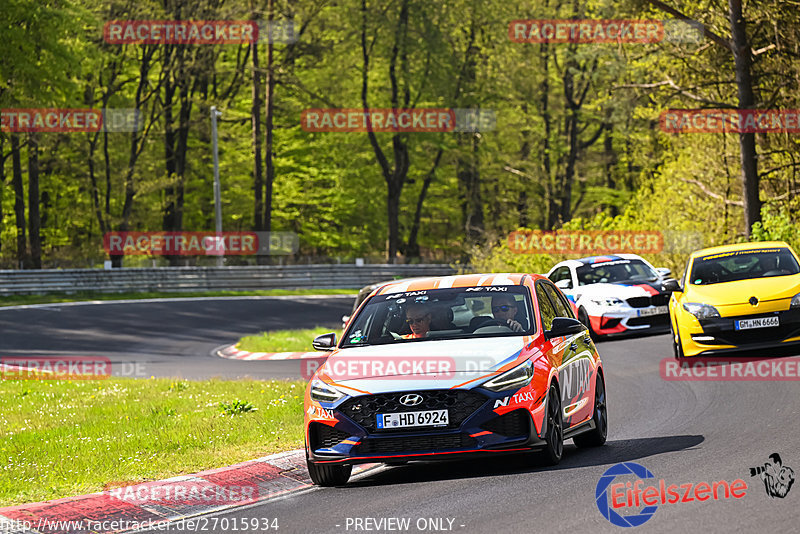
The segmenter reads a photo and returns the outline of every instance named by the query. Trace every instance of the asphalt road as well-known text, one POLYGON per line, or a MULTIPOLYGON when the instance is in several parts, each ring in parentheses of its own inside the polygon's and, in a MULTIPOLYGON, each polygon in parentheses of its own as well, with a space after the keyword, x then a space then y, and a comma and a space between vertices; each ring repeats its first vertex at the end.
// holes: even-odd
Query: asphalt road
MULTIPOLYGON (((679 382, 663 380, 659 374, 659 360, 672 355, 667 334, 602 342, 598 346, 605 365, 609 414, 609 439, 605 447, 578 451, 569 441, 559 467, 542 467, 526 455, 436 464, 420 463, 374 470, 352 480, 345 488, 314 489, 266 503, 208 516, 220 521, 214 532, 223 532, 221 519, 227 519, 226 531, 242 530, 242 519, 276 519, 281 533, 412 532, 521 533, 548 530, 572 532, 611 532, 623 530, 602 517, 595 502, 595 487, 606 469, 622 461, 641 464, 669 486, 744 479, 748 486, 744 497, 659 505, 651 519, 631 532, 795 532, 800 518, 800 483, 796 483, 785 498, 769 498, 759 477, 750 477, 749 468, 763 465, 775 451, 800 476, 800 383, 791 381, 761 382, 679 382), (409 519, 409 528, 397 528, 399 523, 376 523, 392 518, 409 519)), ((230 299, 200 302, 164 302, 0 311, 0 355, 106 355, 117 361, 144 362, 149 374, 186 377, 225 376, 281 377, 298 375, 295 362, 244 362, 212 358, 210 350, 241 335, 271 328, 304 327, 320 324, 335 326, 352 301, 348 298, 263 298, 250 300, 230 299)))
POLYGON ((326 326, 338 332, 341 327, 341 316, 350 312, 353 300, 352 295, 316 297, 222 297, 218 298, 150 301, 135 301, 82 305, 60 305, 29 307, 21 309, 0 309, 0 357, 15 356, 38 357, 97 356, 109 358, 114 375, 195 378, 217 377, 300 378, 300 363, 296 361, 273 362, 268 368, 263 363, 221 359, 211 354, 216 347, 236 341, 242 336, 269 330, 326 326))

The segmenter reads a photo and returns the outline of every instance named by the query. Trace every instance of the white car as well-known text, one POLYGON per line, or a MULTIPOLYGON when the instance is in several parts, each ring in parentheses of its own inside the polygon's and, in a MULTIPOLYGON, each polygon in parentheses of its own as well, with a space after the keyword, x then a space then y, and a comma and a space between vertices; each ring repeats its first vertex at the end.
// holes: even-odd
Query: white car
POLYGON ((568 298, 579 320, 588 327, 593 337, 631 332, 652 330, 665 331, 669 330, 669 318, 668 303, 672 292, 663 286, 672 273, 666 268, 655 268, 640 256, 633 254, 596 256, 560 262, 547 273, 547 277, 556 284, 568 298))

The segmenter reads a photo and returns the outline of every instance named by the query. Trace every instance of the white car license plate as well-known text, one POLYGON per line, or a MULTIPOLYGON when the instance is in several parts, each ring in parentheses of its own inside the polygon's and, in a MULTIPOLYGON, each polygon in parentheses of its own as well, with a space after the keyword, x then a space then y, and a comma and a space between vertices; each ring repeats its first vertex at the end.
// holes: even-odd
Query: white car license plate
POLYGON ((668 306, 664 305, 665 306, 659 306, 648 308, 643 308, 638 311, 638 317, 666 314, 668 313, 668 306))
POLYGON ((412 427, 435 426, 445 426, 449 423, 448 410, 436 410, 409 412, 381 414, 377 414, 377 428, 382 429, 412 427))
POLYGON ((777 315, 772 317, 759 318, 738 320, 735 321, 735 329, 739 330, 780 326, 779 325, 779 319, 777 315))

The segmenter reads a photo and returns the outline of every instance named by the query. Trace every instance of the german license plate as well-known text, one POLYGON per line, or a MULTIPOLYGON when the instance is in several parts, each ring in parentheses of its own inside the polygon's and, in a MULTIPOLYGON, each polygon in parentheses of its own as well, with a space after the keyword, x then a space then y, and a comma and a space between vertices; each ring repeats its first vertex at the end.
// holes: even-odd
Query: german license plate
POLYGON ((664 305, 665 306, 660 306, 645 308, 638 310, 638 317, 666 314, 668 313, 668 306, 664 305))
POLYGON ((779 317, 776 316, 760 318, 737 320, 735 322, 735 329, 738 330, 771 327, 775 327, 779 326, 779 317))
POLYGON ((377 414, 377 429, 383 429, 413 427, 438 426, 445 426, 449 423, 448 410, 435 410, 395 413, 377 414))

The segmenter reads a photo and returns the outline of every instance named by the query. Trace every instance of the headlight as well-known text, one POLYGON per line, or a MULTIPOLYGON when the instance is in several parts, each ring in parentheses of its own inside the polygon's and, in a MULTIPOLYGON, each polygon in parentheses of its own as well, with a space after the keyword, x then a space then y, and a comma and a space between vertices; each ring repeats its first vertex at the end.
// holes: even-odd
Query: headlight
POLYGON ((720 317, 718 310, 714 307, 710 305, 699 303, 684 303, 683 308, 698 319, 716 318, 720 317))
POLYGON ((325 383, 316 377, 311 384, 310 397, 314 400, 318 401, 333 402, 345 396, 345 394, 332 386, 325 383))
POLYGON ((497 392, 512 388, 516 388, 524 386, 531 382, 534 372, 533 363, 529 360, 524 363, 484 383, 482 387, 497 392))
POLYGON ((800 293, 798 293, 798 294, 791 298, 790 308, 800 308, 800 293))
POLYGON ((609 307, 618 305, 623 304, 623 301, 619 299, 614 297, 609 297, 611 298, 590 299, 593 303, 599 306, 609 306, 609 307))

